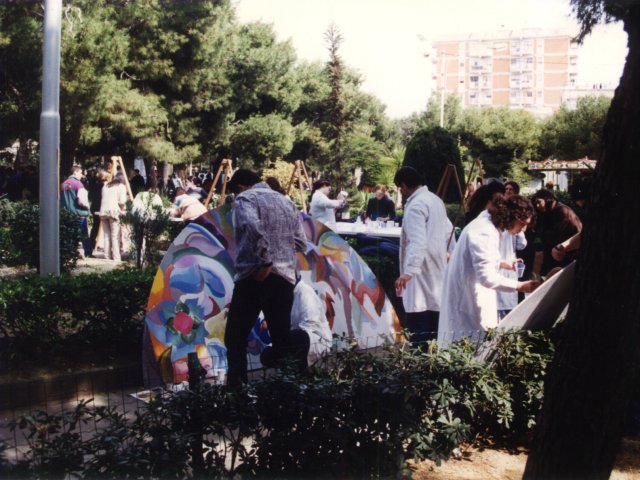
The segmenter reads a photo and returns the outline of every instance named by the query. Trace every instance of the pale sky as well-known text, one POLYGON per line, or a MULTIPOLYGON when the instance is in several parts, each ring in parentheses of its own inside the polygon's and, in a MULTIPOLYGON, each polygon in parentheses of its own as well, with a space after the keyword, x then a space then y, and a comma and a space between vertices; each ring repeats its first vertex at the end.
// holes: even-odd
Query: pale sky
MULTIPOLYGON (((432 87, 432 60, 423 56, 431 52, 431 41, 442 35, 478 33, 527 28, 562 29, 573 36, 578 30, 577 24, 571 15, 569 0, 234 0, 240 22, 260 21, 273 24, 279 40, 284 41, 290 39, 300 60, 325 62, 328 58, 324 33, 333 21, 342 34, 343 42, 339 51, 347 65, 359 71, 364 77, 363 90, 375 94, 386 106, 389 117, 400 118, 425 109, 432 87)), ((620 23, 599 26, 578 51, 579 72, 577 82, 578 86, 599 83, 613 87, 618 85, 627 52, 627 36, 620 23)))

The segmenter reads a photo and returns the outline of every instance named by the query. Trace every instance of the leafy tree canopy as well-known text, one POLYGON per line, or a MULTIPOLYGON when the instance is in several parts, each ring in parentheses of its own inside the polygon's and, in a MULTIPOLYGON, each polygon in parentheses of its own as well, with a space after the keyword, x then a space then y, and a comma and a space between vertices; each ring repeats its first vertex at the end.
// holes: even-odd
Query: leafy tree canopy
POLYGON ((260 170, 265 167, 268 161, 282 157, 291 151, 294 139, 294 131, 289 121, 284 118, 279 114, 273 113, 264 116, 258 115, 253 116, 233 127, 233 132, 231 136, 231 151, 234 158, 238 158, 238 165, 247 168, 255 168, 260 170))
POLYGON ((522 162, 535 157, 537 153, 539 134, 539 123, 533 115, 521 109, 513 110, 506 107, 495 108, 467 109, 463 111, 458 127, 462 142, 468 147, 470 156, 481 160, 488 176, 500 177, 508 173, 512 162, 522 162))
POLYGON ((551 117, 543 122, 540 143, 540 153, 544 158, 551 157, 561 159, 573 159, 582 158, 586 156, 593 159, 599 158, 602 146, 602 134, 607 113, 612 100, 603 96, 589 96, 578 99, 576 108, 571 110, 563 106, 551 117))
MULTIPOLYGON (((415 168, 422 176, 425 183, 431 191, 436 192, 438 186, 447 166, 451 164, 455 166, 459 181, 464 182, 464 176, 457 139, 447 131, 438 127, 426 129, 417 132, 407 146, 403 164, 415 168)), ((445 201, 449 202, 460 201, 460 196, 457 189, 457 185, 453 177, 445 194, 445 201)))

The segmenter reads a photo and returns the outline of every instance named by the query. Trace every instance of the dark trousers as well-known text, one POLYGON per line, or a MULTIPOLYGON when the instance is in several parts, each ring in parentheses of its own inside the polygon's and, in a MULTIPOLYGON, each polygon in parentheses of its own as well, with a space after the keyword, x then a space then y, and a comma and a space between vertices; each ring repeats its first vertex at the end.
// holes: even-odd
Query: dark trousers
POLYGON ((88 222, 87 217, 78 217, 78 224, 80 229, 81 235, 81 240, 85 257, 91 256, 92 251, 91 241, 89 238, 88 222))
POLYGON ((276 357, 282 357, 288 346, 294 286, 281 276, 273 273, 260 283, 248 277, 235 283, 228 315, 225 334, 225 345, 227 349, 228 370, 227 377, 227 385, 234 386, 247 382, 247 342, 249 334, 261 310, 268 325, 269 332, 276 357))
POLYGON ((410 335, 410 340, 413 347, 425 347, 428 341, 437 339, 438 326, 439 322, 439 311, 426 311, 420 312, 406 313, 406 328, 410 335))

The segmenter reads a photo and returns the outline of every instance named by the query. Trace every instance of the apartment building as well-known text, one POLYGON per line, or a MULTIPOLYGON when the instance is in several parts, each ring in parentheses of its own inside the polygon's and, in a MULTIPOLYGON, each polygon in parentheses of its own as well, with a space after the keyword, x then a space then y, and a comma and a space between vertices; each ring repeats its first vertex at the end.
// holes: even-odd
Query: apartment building
POLYGON ((529 29, 518 31, 505 31, 492 34, 474 34, 444 38, 434 41, 432 59, 435 72, 433 76, 435 91, 442 93, 444 97, 455 92, 460 97, 463 107, 504 106, 526 109, 539 116, 551 114, 561 105, 566 92, 576 87, 578 60, 578 46, 571 41, 572 37, 567 33, 538 29, 529 29))

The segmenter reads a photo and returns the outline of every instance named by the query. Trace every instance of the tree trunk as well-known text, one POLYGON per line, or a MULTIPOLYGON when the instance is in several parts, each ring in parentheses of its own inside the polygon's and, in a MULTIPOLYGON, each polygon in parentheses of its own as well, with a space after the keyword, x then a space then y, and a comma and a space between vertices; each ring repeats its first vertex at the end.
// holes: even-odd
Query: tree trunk
POLYGON ((30 146, 29 141, 25 136, 20 136, 18 140, 19 143, 17 151, 14 165, 17 167, 22 167, 28 164, 29 158, 29 150, 30 146))
POLYGON ((638 380, 637 369, 640 344, 640 210, 640 88, 640 4, 628 8, 624 22, 628 37, 629 52, 621 81, 609 110, 603 136, 603 151, 596 170, 585 229, 582 234, 582 244, 570 309, 545 388, 545 400, 524 475, 525 479, 586 478, 609 478, 628 416, 632 386, 638 380))
POLYGON ((154 159, 145 160, 145 164, 147 175, 147 188, 157 189, 158 187, 157 161, 154 159))
POLYGON ((77 150, 80 143, 81 133, 81 126, 72 126, 66 131, 61 126, 60 149, 60 176, 61 182, 71 174, 71 169, 75 163, 77 150))

